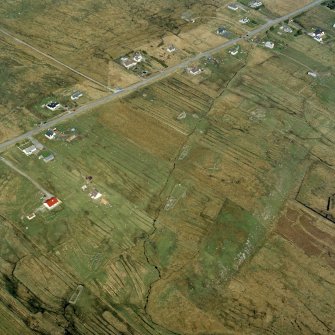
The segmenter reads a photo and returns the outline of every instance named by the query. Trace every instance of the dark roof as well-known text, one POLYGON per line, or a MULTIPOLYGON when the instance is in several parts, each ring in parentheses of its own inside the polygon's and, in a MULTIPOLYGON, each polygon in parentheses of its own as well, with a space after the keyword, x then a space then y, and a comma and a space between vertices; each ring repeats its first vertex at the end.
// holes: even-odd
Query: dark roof
POLYGON ((47 106, 53 108, 57 106, 58 105, 60 104, 57 102, 51 102, 47 104, 47 106))

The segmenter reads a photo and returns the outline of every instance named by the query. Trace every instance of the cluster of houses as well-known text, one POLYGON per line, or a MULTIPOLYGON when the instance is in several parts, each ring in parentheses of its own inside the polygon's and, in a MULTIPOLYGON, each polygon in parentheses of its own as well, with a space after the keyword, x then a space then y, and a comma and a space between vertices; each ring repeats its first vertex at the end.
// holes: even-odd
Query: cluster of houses
POLYGON ((325 32, 322 29, 318 28, 313 32, 308 34, 308 35, 312 37, 317 41, 320 43, 323 43, 323 37, 325 36, 325 32))
MULTIPOLYGON (((44 105, 48 110, 54 111, 58 110, 62 108, 62 106, 59 102, 55 101, 51 101, 44 105)), ((72 93, 70 97, 72 101, 76 101, 77 100, 81 97, 83 96, 83 92, 79 91, 74 91, 76 92, 72 93)))
MULTIPOLYGON (((49 197, 45 200, 44 200, 43 204, 43 208, 45 208, 50 211, 59 206, 62 202, 61 200, 54 196, 50 196, 49 194, 49 197)), ((30 221, 33 220, 36 216, 35 212, 34 212, 30 214, 25 217, 30 221)))
POLYGON ((71 142, 76 138, 77 138, 76 128, 71 128, 71 130, 67 132, 61 132, 59 131, 55 128, 51 129, 48 129, 45 133, 44 135, 47 139, 52 140, 56 139, 57 138, 64 140, 66 140, 66 142, 71 142))
MULTIPOLYGON (((89 193, 89 197, 93 200, 97 200, 101 198, 102 197, 102 193, 101 193, 95 188, 90 192, 89 193)), ((87 190, 89 186, 88 185, 92 182, 93 178, 92 176, 87 176, 86 179, 86 183, 81 187, 82 191, 86 191, 87 190)))
POLYGON ((139 63, 143 61, 144 59, 143 55, 139 52, 135 52, 133 56, 134 57, 128 58, 130 57, 122 57, 121 60, 121 64, 127 69, 129 69, 135 66, 139 63))
MULTIPOLYGON (((237 11, 240 7, 240 5, 236 3, 231 3, 233 4, 228 4, 227 8, 233 11, 237 11)), ((250 22, 250 19, 248 17, 244 17, 240 19, 239 22, 243 24, 246 24, 250 22)))
POLYGON ((54 154, 49 151, 45 150, 42 149, 44 149, 43 145, 36 140, 34 138, 34 143, 30 142, 28 143, 18 147, 26 156, 36 155, 40 152, 39 159, 45 161, 43 162, 48 163, 51 161, 55 159, 55 158, 54 154))

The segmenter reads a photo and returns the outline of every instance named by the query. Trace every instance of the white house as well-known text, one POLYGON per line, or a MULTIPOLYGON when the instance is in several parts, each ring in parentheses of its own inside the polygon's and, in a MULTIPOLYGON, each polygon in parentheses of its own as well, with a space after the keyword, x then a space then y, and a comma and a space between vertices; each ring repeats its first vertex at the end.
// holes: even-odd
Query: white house
POLYGON ((35 152, 37 151, 37 149, 35 145, 32 145, 22 150, 27 156, 29 156, 35 152))
POLYGON ((265 42, 264 46, 267 48, 272 49, 274 48, 274 43, 270 41, 266 41, 268 42, 265 42))
POLYGON ((316 78, 317 77, 317 73, 316 73, 312 71, 308 71, 307 73, 308 75, 313 77, 316 78))

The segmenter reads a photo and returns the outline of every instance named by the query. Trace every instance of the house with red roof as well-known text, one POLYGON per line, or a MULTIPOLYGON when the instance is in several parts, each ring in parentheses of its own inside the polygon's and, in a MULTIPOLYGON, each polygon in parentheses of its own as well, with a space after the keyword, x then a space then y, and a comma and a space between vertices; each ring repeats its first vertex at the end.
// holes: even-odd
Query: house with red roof
POLYGON ((61 203, 61 201, 55 197, 52 197, 48 199, 42 204, 49 210, 51 210, 56 207, 61 203))

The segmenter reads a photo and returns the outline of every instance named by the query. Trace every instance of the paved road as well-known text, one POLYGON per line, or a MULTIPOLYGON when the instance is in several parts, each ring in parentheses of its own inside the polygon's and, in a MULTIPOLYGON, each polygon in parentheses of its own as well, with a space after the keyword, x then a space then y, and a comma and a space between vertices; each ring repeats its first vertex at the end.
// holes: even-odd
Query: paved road
POLYGON ((9 167, 27 179, 38 189, 49 198, 53 196, 51 193, 46 190, 38 183, 28 175, 24 172, 18 168, 12 163, 6 159, 4 157, 0 156, 0 161, 1 161, 9 167))
POLYGON ((193 57, 188 59, 183 62, 168 68, 142 81, 136 83, 127 87, 120 92, 117 92, 91 102, 78 108, 75 112, 69 112, 61 115, 57 118, 51 120, 39 127, 37 127, 21 135, 4 142, 0 144, 0 151, 4 151, 10 146, 20 141, 37 134, 43 130, 53 127, 59 123, 70 119, 76 116, 96 108, 119 98, 162 79, 177 71, 186 67, 204 57, 207 57, 220 51, 225 48, 231 47, 242 40, 251 38, 261 32, 267 30, 271 27, 300 14, 316 6, 325 1, 326 0, 315 0, 309 4, 282 17, 272 20, 240 37, 226 42, 216 47, 200 53, 193 57))

